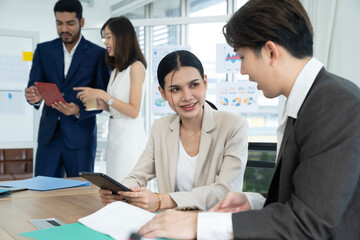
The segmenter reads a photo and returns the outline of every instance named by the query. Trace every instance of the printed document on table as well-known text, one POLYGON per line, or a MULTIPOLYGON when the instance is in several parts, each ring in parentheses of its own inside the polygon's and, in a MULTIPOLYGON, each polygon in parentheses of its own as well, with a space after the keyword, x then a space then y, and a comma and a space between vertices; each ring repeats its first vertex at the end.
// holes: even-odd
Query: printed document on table
POLYGON ((137 232, 141 227, 155 216, 155 214, 150 212, 126 203, 121 201, 117 201, 106 206, 94 213, 86 217, 79 219, 78 221, 88 227, 94 230, 101 232, 110 236, 115 239, 120 240, 128 239, 131 233, 137 232))

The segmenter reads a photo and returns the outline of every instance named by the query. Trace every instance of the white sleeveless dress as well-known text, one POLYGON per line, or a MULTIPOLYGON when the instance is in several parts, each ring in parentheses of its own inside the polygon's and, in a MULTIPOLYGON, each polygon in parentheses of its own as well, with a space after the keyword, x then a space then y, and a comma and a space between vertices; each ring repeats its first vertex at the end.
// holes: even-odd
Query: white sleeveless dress
MULTIPOLYGON (((107 143, 106 160, 106 171, 109 176, 120 182, 131 172, 138 160, 145 147, 147 141, 145 132, 143 119, 140 114, 136 119, 134 119, 117 111, 114 108, 110 107, 110 118, 109 122, 107 143)), ((129 103, 131 81, 130 80, 130 71, 131 65, 125 70, 118 73, 114 80, 116 69, 112 71, 107 89, 107 92, 114 97, 126 103, 129 103)), ((144 87, 143 85, 142 103, 144 96, 144 87)))

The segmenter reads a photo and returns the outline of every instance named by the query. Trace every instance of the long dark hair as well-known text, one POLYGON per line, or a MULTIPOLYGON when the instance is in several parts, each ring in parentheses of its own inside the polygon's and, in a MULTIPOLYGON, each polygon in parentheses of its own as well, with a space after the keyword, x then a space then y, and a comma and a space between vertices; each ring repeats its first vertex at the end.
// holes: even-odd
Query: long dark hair
POLYGON ((105 23, 101 29, 101 36, 104 37, 104 30, 106 26, 110 29, 112 35, 115 39, 115 50, 114 48, 115 55, 112 57, 106 54, 106 62, 112 69, 116 68, 120 71, 124 70, 136 61, 140 61, 146 68, 147 66, 146 61, 142 53, 140 48, 135 30, 132 24, 129 19, 123 16, 111 18, 105 23))

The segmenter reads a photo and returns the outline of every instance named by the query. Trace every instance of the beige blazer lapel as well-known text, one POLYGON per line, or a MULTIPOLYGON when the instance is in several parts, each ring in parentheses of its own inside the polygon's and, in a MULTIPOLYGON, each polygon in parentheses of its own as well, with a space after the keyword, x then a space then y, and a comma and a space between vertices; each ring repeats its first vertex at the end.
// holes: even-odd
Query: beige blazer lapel
POLYGON ((195 187, 197 187, 204 184, 204 183, 198 181, 206 179, 202 176, 207 173, 202 173, 203 167, 206 163, 206 159, 208 158, 208 154, 210 149, 212 145, 212 136, 211 132, 216 126, 213 109, 206 103, 204 105, 204 114, 202 124, 201 138, 200 140, 199 155, 196 166, 195 187))
POLYGON ((167 137, 167 156, 168 160, 169 172, 170 185, 172 189, 172 191, 175 191, 175 187, 176 177, 177 167, 179 139, 180 133, 179 134, 180 128, 180 117, 176 116, 174 120, 170 123, 169 128, 170 131, 167 137))

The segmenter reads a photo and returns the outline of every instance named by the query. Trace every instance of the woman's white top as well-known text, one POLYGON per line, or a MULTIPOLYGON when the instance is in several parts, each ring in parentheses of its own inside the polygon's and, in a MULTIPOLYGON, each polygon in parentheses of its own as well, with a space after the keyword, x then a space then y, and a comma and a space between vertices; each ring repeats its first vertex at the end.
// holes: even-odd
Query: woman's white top
POLYGON ((199 154, 193 157, 189 156, 186 152, 182 144, 180 137, 179 138, 179 149, 178 153, 177 172, 176 177, 175 190, 176 192, 185 191, 190 191, 194 188, 195 184, 196 165, 199 154))

